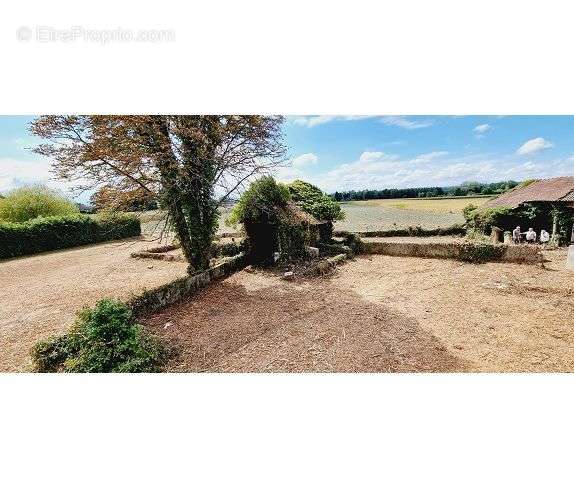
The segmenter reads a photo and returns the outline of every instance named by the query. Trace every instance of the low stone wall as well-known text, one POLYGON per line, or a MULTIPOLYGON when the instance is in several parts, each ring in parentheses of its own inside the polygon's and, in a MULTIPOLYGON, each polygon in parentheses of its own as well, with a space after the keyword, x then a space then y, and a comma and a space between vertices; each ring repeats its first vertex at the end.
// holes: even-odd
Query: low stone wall
POLYGON ((333 232, 333 236, 338 237, 346 237, 352 234, 355 234, 361 237, 419 237, 442 236, 454 235, 458 236, 462 236, 466 234, 466 228, 462 225, 456 224, 449 227, 430 229, 426 229, 419 227, 413 227, 371 231, 356 232, 340 231, 333 232))
POLYGON ((306 276, 321 275, 326 273, 335 268, 339 264, 343 262, 348 259, 350 255, 346 253, 342 253, 329 258, 324 259, 320 261, 314 266, 308 270, 303 274, 306 276))
POLYGON ((464 261, 477 262, 498 261, 520 263, 539 263, 543 261, 542 254, 536 246, 520 246, 500 244, 496 245, 490 244, 458 243, 422 243, 400 242, 367 242, 363 241, 361 247, 362 252, 368 254, 380 254, 392 256, 455 259, 464 261))
POLYGON ((246 258, 244 254, 239 255, 225 259, 225 261, 205 271, 185 277, 151 290, 146 291, 140 295, 131 299, 128 303, 136 316, 155 311, 171 304, 175 303, 188 296, 192 295, 199 290, 210 284, 211 282, 222 279, 230 275, 246 266, 246 258))

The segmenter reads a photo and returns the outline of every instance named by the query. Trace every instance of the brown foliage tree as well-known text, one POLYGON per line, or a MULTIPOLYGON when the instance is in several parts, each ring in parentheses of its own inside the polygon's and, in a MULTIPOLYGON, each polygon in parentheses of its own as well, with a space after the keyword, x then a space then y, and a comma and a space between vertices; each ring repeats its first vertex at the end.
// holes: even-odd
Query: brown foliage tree
POLYGON ((104 184, 119 191, 144 191, 161 200, 168 210, 171 222, 177 234, 191 271, 208 267, 211 242, 217 228, 217 209, 219 204, 255 175, 268 172, 270 168, 283 162, 285 151, 281 131, 282 117, 249 115, 82 115, 62 116, 39 116, 31 125, 31 133, 48 141, 33 150, 54 160, 52 169, 56 176, 67 181, 75 181, 78 189, 90 189, 104 184))

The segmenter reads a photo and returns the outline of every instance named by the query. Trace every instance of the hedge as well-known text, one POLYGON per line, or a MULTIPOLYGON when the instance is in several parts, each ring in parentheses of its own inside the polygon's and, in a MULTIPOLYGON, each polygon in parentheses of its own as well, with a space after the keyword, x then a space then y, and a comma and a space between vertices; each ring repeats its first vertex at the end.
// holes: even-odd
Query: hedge
POLYGON ((22 223, 12 223, 0 222, 0 259, 3 259, 90 244, 141 235, 141 228, 139 219, 135 216, 123 214, 106 214, 93 217, 84 215, 58 216, 38 218, 22 223))
MULTIPOLYGON (((438 236, 457 235, 462 236, 466 234, 466 229, 465 225, 455 224, 449 227, 430 229, 425 229, 419 226, 404 228, 393 228, 385 230, 358 232, 353 232, 361 237, 423 237, 438 236)), ((339 237, 346 237, 353 233, 346 231, 335 231, 332 235, 339 237)))

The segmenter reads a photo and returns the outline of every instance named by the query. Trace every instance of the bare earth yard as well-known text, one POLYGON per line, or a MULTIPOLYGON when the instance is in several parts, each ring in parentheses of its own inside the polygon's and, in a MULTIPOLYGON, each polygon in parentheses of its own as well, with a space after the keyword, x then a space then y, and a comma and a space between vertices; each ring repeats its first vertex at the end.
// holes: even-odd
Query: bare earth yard
POLYGON ((545 253, 550 260, 545 269, 534 266, 497 263, 475 265, 446 260, 377 256, 361 257, 338 268, 332 276, 292 282, 283 281, 274 273, 257 270, 242 271, 180 304, 168 308, 148 318, 145 323, 152 331, 168 340, 177 352, 168 365, 168 371, 261 372, 295 372, 480 371, 485 372, 574 371, 574 302, 573 273, 564 270, 565 250, 545 253))
POLYGON ((166 283, 185 273, 185 264, 133 259, 129 257, 131 252, 155 245, 138 239, 129 239, 9 260, 0 262, 0 367, 0 371, 27 371, 30 367, 29 350, 37 340, 46 338, 52 334, 64 332, 73 323, 76 311, 85 305, 92 305, 99 299, 105 297, 129 298, 131 294, 166 283))

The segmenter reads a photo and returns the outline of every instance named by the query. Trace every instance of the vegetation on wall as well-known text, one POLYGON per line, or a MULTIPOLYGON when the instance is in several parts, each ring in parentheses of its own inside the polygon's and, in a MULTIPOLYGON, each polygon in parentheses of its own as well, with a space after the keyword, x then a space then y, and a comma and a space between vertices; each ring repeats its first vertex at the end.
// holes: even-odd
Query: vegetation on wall
POLYGON ((234 207, 228 219, 228 223, 233 224, 250 222, 265 223, 277 220, 277 207, 284 207, 291 199, 291 195, 288 188, 284 184, 276 182, 272 176, 264 176, 254 181, 242 195, 237 203, 234 207))
POLYGON ((66 198, 58 192, 41 185, 27 186, 15 189, 7 193, 4 198, 0 198, 0 221, 19 223, 25 222, 37 218, 44 217, 80 214, 79 207, 73 202, 66 198))
POLYGON ((164 360, 164 352, 159 342, 144 333, 142 327, 135 322, 129 307, 120 301, 105 299, 98 302, 93 309, 85 308, 78 313, 76 323, 67 334, 37 343, 31 352, 36 371, 41 372, 107 373, 112 372, 124 373, 143 372, 156 372, 164 360))
POLYGON ((0 259, 8 258, 83 245, 141 235, 141 228, 139 219, 133 215, 119 214, 99 214, 94 217, 78 214, 74 215, 57 216, 33 219, 23 223, 0 223, 0 259))
POLYGON ((558 227, 557 231, 559 243, 565 243, 569 242, 572 226, 574 222, 574 209, 554 204, 543 202, 537 203, 527 203, 513 209, 508 207, 480 208, 470 204, 462 211, 467 224, 467 229, 471 232, 477 232, 490 235, 493 225, 509 232, 519 225, 523 231, 531 227, 539 234, 542 229, 552 232, 554 217, 556 215, 558 227))
POLYGON ((305 247, 318 238, 315 234, 316 229, 308 223, 305 217, 315 220, 305 212, 300 211, 291 201, 292 197, 288 187, 275 181, 271 176, 265 176, 252 183, 249 188, 245 191, 232 211, 228 222, 232 224, 242 223, 247 233, 250 256, 255 263, 268 264, 272 262, 273 252, 280 252, 282 261, 305 256, 305 247))

